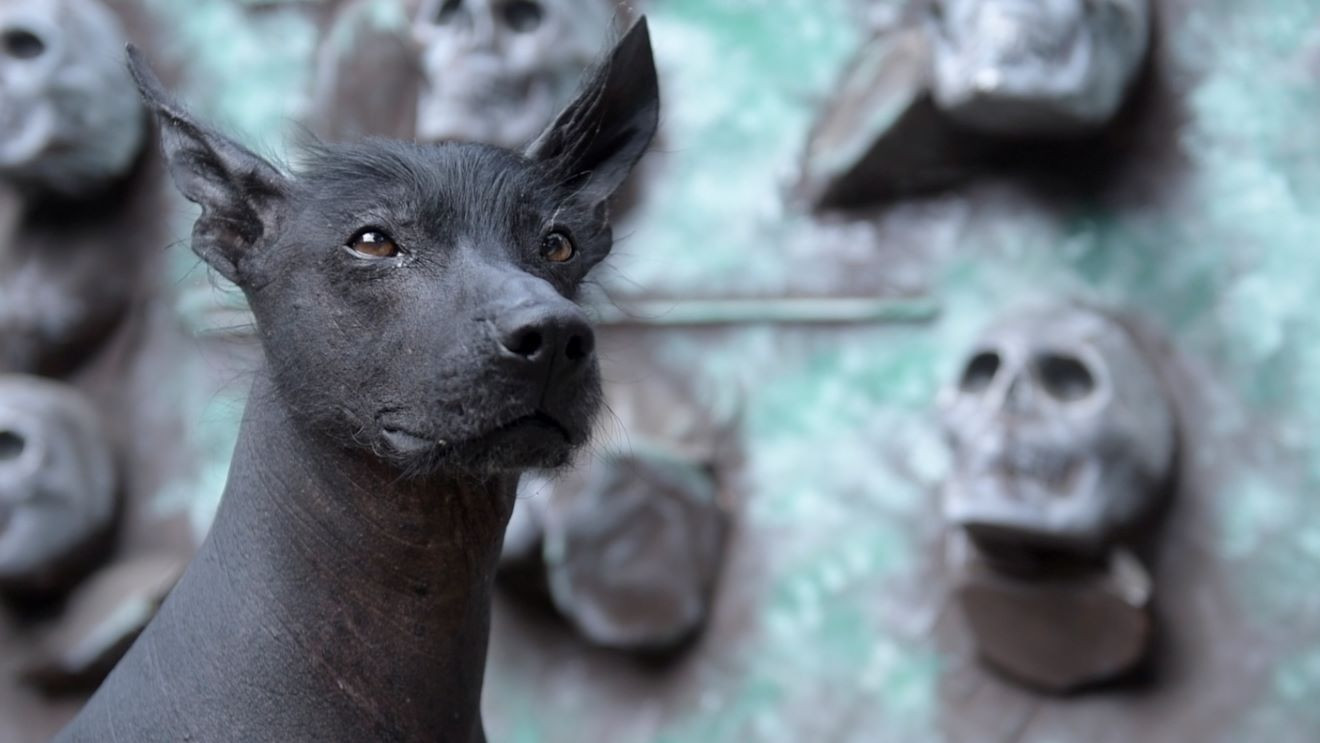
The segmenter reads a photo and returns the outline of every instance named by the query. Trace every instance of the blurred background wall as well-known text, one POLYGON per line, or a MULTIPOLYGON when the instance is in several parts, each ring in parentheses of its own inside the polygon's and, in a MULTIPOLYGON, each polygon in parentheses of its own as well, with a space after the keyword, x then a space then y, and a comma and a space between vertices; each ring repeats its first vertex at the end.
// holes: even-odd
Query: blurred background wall
MULTIPOLYGON (((682 657, 660 666, 589 648, 563 627, 500 600, 484 704, 491 739, 507 741, 1031 741, 1314 740, 1320 729, 1320 536, 1320 311, 1320 135, 1320 1, 1163 0, 1159 5, 1154 76, 1122 157, 1084 189, 1043 189, 1029 179, 993 178, 848 216, 811 217, 789 198, 810 125, 858 47, 902 15, 898 0, 651 0, 640 7, 651 19, 664 96, 662 139, 647 163, 639 204, 621 227, 613 259, 598 274, 601 313, 641 306, 644 315, 604 348, 612 389, 644 400, 649 385, 685 384, 697 409, 740 424, 740 453, 726 487, 735 527, 710 627, 682 657), (1180 486, 1157 562, 1157 661, 1149 677, 1117 689, 1058 699, 1026 692, 980 670, 940 583, 938 491, 950 465, 935 416, 938 391, 958 375, 962 354, 984 323, 1021 300, 1072 296, 1133 312, 1165 339, 1185 429, 1180 486), (819 323, 812 302, 841 296, 865 301, 861 317, 819 323), (691 300, 766 299, 731 319, 691 300)), ((316 54, 334 9, 328 1, 118 0, 155 29, 147 43, 192 107, 264 153, 287 157, 309 110, 316 54)), ((246 386, 244 367, 229 351, 249 347, 240 296, 218 285, 185 247, 194 211, 177 199, 172 207, 171 292, 199 362, 177 384, 196 461, 152 496, 159 514, 187 515, 196 535, 204 533, 221 490, 246 386)), ((371 22, 387 27, 407 21, 393 0, 377 0, 371 22)), ((630 437, 616 425, 596 446, 626 449, 630 437)))

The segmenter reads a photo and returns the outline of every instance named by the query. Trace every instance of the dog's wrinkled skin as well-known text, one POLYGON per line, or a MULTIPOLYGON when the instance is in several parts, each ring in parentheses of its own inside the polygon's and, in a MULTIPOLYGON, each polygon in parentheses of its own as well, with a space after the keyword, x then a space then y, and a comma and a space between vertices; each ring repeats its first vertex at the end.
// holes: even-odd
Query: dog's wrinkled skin
POLYGON ((131 64, 149 104, 158 113, 167 160, 181 192, 204 207, 192 237, 195 251, 246 292, 257 322, 267 361, 256 380, 221 507, 209 538, 152 624, 60 740, 484 741, 479 711, 493 574, 521 469, 562 464, 586 438, 600 394, 591 330, 572 298, 588 270, 611 249, 607 203, 646 149, 658 124, 658 84, 644 20, 626 35, 573 104, 522 154, 471 144, 414 145, 377 141, 316 149, 294 177, 191 119, 159 86, 139 56, 131 64), (572 251, 555 234, 571 237, 572 251))

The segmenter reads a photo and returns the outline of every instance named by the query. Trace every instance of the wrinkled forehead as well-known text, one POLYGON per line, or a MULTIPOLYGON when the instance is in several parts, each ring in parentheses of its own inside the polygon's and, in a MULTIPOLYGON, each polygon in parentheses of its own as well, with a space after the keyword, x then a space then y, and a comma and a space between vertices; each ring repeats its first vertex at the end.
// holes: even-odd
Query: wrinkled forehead
POLYGON ((405 212, 414 216, 461 214, 481 220, 544 197, 555 186, 533 163, 512 152, 484 145, 464 143, 419 144, 384 140, 369 140, 353 144, 319 146, 308 150, 296 177, 307 199, 331 211, 358 213, 369 211, 405 212))

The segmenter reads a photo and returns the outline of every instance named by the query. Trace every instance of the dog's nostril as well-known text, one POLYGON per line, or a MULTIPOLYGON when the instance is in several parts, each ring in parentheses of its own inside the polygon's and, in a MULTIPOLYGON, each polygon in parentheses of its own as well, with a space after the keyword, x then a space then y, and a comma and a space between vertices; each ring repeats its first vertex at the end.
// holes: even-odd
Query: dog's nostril
POLYGON ((539 329, 528 327, 517 331, 504 339, 503 343, 508 350, 517 355, 529 358, 537 354, 543 344, 543 336, 539 329))
POLYGON ((594 349, 594 337, 589 333, 574 333, 569 339, 565 347, 565 355, 568 360, 573 361, 579 361, 588 357, 594 349))

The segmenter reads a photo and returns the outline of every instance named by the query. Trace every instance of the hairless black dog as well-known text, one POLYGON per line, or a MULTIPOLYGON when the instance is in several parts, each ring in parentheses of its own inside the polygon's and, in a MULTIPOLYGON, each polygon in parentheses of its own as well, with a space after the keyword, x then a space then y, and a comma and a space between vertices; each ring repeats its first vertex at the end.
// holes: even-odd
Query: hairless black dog
POLYGON ((660 95, 645 20, 629 31, 572 104, 522 153, 471 144, 420 145, 380 140, 315 148, 292 177, 190 117, 161 87, 140 56, 130 49, 130 68, 161 125, 166 158, 178 188, 201 207, 192 246, 213 268, 243 288, 257 321, 266 360, 254 383, 222 505, 206 542, 157 616, 60 741, 484 741, 479 710, 487 644, 491 583, 518 476, 524 468, 561 466, 588 437, 601 392, 591 329, 573 298, 585 275, 612 247, 608 202, 650 143, 657 126, 660 95))

